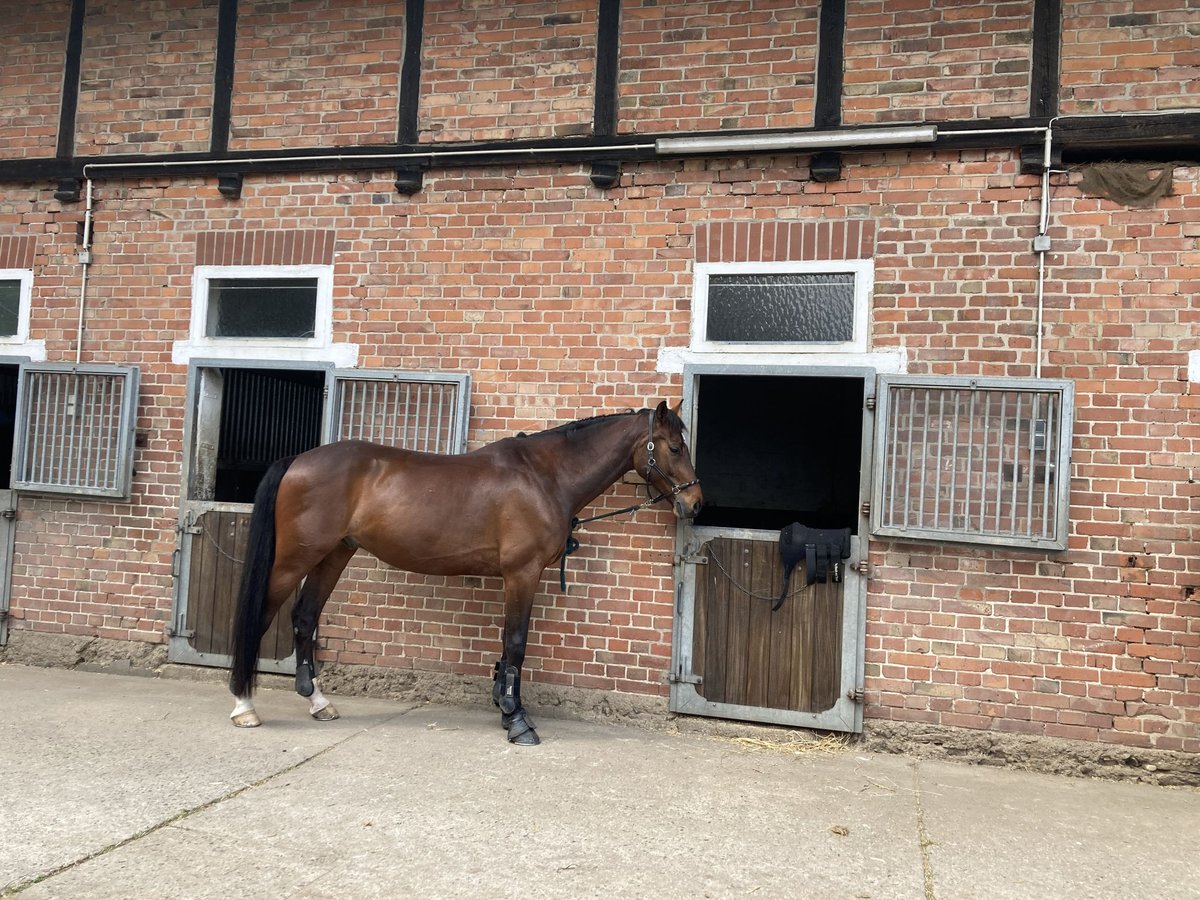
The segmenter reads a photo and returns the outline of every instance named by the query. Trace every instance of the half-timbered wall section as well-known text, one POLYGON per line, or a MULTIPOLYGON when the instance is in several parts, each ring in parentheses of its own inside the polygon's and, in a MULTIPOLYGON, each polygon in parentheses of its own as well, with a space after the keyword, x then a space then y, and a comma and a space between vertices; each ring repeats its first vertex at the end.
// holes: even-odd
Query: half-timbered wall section
MULTIPOLYGON (((581 0, 552 4, 495 0, 153 0, 36 0, 6 7, 0 57, 0 284, 27 315, 27 332, 0 337, 0 363, 10 381, 41 363, 137 367, 138 398, 130 500, 18 491, 7 631, 10 644, 39 632, 165 645, 177 626, 177 551, 185 539, 206 546, 182 515, 197 423, 192 388, 241 365, 289 371, 319 392, 318 368, 469 374, 468 447, 577 418, 691 396, 690 371, 789 373, 797 403, 777 412, 789 436, 835 435, 825 407, 818 381, 851 366, 858 398, 882 375, 1071 382, 1074 420, 1068 471, 1038 469, 1048 497, 1070 480, 1066 550, 871 535, 867 514, 851 524, 866 561, 861 695, 865 718, 1200 752, 1200 402, 1200 24, 1189 0, 1136 4, 1035 0, 1004 2, 581 0), (848 349, 756 353, 694 343, 695 266, 778 271, 836 263, 866 289, 866 336, 848 349), (197 351, 192 311, 210 267, 244 267, 251 277, 293 265, 331 285, 326 336, 296 349, 197 351), (742 141, 693 154, 658 141, 701 134, 742 141), (765 152, 753 142, 764 133, 796 135, 796 146, 765 152), (892 135, 883 146, 866 143, 879 129, 924 125, 892 135)), ((665 508, 589 525, 561 594, 555 570, 540 585, 527 666, 532 683, 641 694, 667 707, 683 546, 665 508)), ((499 650, 501 605, 493 579, 411 577, 357 557, 319 627, 324 661, 485 677, 499 650)), ((593 513, 637 502, 632 478, 602 498, 593 513)), ((995 471, 1029 478, 1017 459, 995 471)), ((702 390, 690 424, 705 427, 702 390)))

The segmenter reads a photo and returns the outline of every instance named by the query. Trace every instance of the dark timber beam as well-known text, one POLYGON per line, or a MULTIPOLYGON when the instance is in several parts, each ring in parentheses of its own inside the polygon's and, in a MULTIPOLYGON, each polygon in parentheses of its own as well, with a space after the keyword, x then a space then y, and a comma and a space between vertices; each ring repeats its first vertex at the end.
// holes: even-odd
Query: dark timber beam
MULTIPOLYGON (((406 0, 404 26, 404 47, 401 67, 398 106, 397 145, 417 145, 419 138, 419 111, 420 83, 424 28, 425 6, 424 0, 406 0)), ((396 168, 395 188, 400 194, 410 195, 419 192, 423 185, 423 167, 415 162, 403 164, 396 168)))
POLYGON ((819 130, 840 126, 842 118, 842 99, 844 75, 845 9, 845 0, 821 0, 819 11, 819 26, 816 69, 814 112, 814 124, 819 130))
MULTIPOLYGON (((618 92, 620 37, 620 0, 599 0, 598 14, 594 98, 593 135, 597 137, 613 137, 617 134, 618 112, 618 92)), ((590 179, 595 186, 602 189, 610 188, 620 182, 620 165, 612 162, 593 162, 590 179)))
POLYGON ((1050 118, 1057 115, 1059 100, 1062 9, 1062 0, 1034 0, 1032 47, 1031 52, 1030 115, 1036 118, 1050 118))
POLYGON ((231 113, 235 66, 238 8, 238 0, 219 0, 218 22, 213 90, 212 114, 210 120, 210 150, 215 156, 227 152, 230 134, 231 113))
POLYGON ((56 157, 61 160, 68 160, 74 157, 76 124, 80 85, 81 64, 83 45, 84 22, 86 14, 86 0, 72 0, 64 64, 63 83, 57 140, 56 157))

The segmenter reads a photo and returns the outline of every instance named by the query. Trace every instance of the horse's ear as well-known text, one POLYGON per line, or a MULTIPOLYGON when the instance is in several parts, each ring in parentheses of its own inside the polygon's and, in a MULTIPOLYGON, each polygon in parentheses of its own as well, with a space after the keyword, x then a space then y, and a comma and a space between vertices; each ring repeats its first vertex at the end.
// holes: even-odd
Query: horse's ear
POLYGON ((659 403, 656 409, 656 419, 659 421, 666 421, 668 414, 668 407, 665 400, 659 403))

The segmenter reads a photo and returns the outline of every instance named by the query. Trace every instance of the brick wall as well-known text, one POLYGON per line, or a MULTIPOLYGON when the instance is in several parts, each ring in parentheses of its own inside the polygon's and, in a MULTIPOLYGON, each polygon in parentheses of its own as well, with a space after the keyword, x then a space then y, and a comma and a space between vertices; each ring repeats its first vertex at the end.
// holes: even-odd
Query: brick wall
MULTIPOLYGON (((172 343, 187 337, 194 265, 224 257, 228 236, 290 229, 332 234, 335 341, 358 344, 361 367, 468 371, 473 378, 470 444, 681 395, 680 377, 658 370, 658 351, 688 345, 693 262, 720 259, 786 256, 874 248, 871 350, 903 350, 910 373, 1031 376, 1035 371, 1036 259, 1029 247, 1039 216, 1039 178, 1021 175, 1014 151, 902 152, 847 153, 840 182, 810 181, 805 155, 629 164, 613 192, 596 190, 584 165, 433 169, 414 198, 397 195, 392 173, 248 175, 240 201, 225 201, 204 177, 99 178, 83 361, 140 365, 142 382, 132 503, 21 497, 12 588, 13 628, 162 642, 170 615, 187 370, 171 362, 172 343)), ((1044 308, 1043 376, 1073 379, 1076 392, 1069 550, 1057 554, 899 541, 872 542, 866 653, 868 716, 1200 752, 1200 551, 1195 538, 1200 447, 1187 354, 1198 349, 1200 169, 1179 167, 1169 195, 1141 210, 1084 195, 1077 172, 1055 175, 1044 308)), ((726 125, 810 124, 816 19, 781 3, 764 19, 715 4, 628 4, 622 9, 621 129, 654 132, 726 125), (791 51, 755 69, 748 52, 767 36, 791 51)), ((399 4, 295 4, 244 3, 240 12, 233 145, 243 150, 392 140, 403 25, 399 4)), ((429 2, 421 105, 422 141, 585 132, 590 120, 595 5, 558 8, 429 2)), ((562 595, 553 572, 539 585, 529 660, 533 680, 662 695, 672 639, 674 520, 663 510, 589 526, 562 595)), ((1027 98, 1030 4, 956 6, 953 29, 924 1, 884 17, 879 4, 848 3, 847 121, 1022 115, 1027 98), (891 88, 920 81, 919 93, 891 88)), ((348 570, 322 629, 325 659, 485 676, 499 649, 500 607, 494 579, 418 579, 365 560, 348 570)), ((45 184, 0 183, 0 245, 34 249, 32 333, 53 360, 73 359, 77 339, 80 205, 55 202, 45 184)), ((30 114, 0 116, 6 158, 53 152, 47 72, 62 25, 22 9, 25 39, 0 64, 0 103, 30 114)), ((1109 65, 1140 51, 1139 25, 1104 19, 1125 49, 1085 40, 1083 6, 1069 5, 1063 72, 1103 59, 1093 84, 1120 84, 1123 98, 1159 78, 1163 104, 1184 102, 1195 79, 1170 73, 1195 64, 1168 34, 1156 40, 1166 64, 1109 65)), ((121 71, 120 3, 90 8, 83 85, 132 85, 133 73, 121 71)), ((190 5, 182 21, 153 4, 142 37, 162 29, 176 53, 158 72, 180 75, 212 2, 190 5)), ((148 105, 89 130, 153 148, 199 109, 173 117, 148 105), (159 138, 137 138, 154 120, 159 138)), ((637 500, 638 485, 620 482, 599 504, 613 510, 637 500)), ((1164 27, 1181 16, 1179 4, 1147 14, 1164 27)))
POLYGON ((660 3, 649 0, 622 3, 619 102, 621 131, 665 132, 728 128, 811 127, 813 117, 818 5, 775 0, 748 5, 733 3, 660 3))
POLYGON ((553 4, 491 0, 435 0, 426 4, 420 112, 422 141, 492 140, 588 134, 591 129, 594 94, 596 43, 596 4, 590 0, 574 0, 553 4))
POLYGON ((941 4, 935 0, 848 0, 846 7, 846 53, 843 121, 848 124, 953 120, 1027 115, 1029 108, 1029 80, 1033 2, 941 4))
POLYGON ((231 113, 230 150, 249 150, 396 142, 399 74, 404 44, 404 2, 309 0, 299 3, 253 2, 239 4, 234 95, 231 113))
POLYGON ((5 29, 10 37, 4 40, 4 60, 0 67, 0 143, 6 158, 53 156, 56 145, 67 27, 70 4, 65 1, 15 5, 5 9, 5 29))
POLYGON ((1066 114, 1097 114, 1194 109, 1200 104, 1200 55, 1196 8, 1188 4, 1175 2, 1140 4, 1109 2, 1064 2, 1064 18, 1061 73, 1061 113, 1066 114))
POLYGON ((86 11, 76 134, 76 152, 82 155, 143 152, 151 153, 207 150, 209 143, 217 15, 216 4, 206 0, 138 2, 131 0, 111 0, 101 4, 89 4, 86 11))

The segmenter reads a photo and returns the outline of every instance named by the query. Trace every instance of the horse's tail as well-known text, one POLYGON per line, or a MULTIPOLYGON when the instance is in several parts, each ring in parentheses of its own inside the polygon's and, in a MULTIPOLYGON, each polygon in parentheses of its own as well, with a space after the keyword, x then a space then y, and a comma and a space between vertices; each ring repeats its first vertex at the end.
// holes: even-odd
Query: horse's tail
POLYGON ((258 650, 264 630, 263 616, 270 576, 274 564, 276 535, 275 516, 276 500, 281 482, 295 457, 288 457, 271 464, 257 488, 250 522, 248 540, 234 620, 230 690, 237 697, 249 697, 256 684, 258 650))

